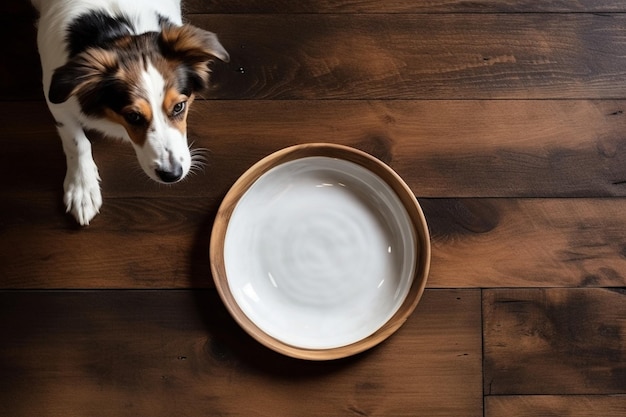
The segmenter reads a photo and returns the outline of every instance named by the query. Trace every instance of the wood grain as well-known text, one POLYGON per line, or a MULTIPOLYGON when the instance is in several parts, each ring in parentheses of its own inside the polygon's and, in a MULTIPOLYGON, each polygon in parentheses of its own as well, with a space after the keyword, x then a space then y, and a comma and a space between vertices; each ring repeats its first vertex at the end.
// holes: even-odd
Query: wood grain
POLYGON ((626 353, 623 347, 626 341, 626 293, 623 289, 547 289, 487 290, 483 292, 484 354, 484 387, 486 395, 545 394, 555 395, 566 394, 626 394, 626 353))
POLYGON ((468 101, 460 100, 428 101, 221 101, 200 103, 195 111, 212 114, 210 122, 202 123, 191 115, 190 134, 197 144, 211 149, 209 171, 212 178, 229 171, 231 175, 241 173, 258 160, 280 148, 300 143, 327 141, 356 147, 375 156, 388 164, 400 174, 418 197, 555 197, 626 196, 626 144, 622 139, 626 126, 625 101, 563 101, 559 100, 537 101, 468 101))
MULTIPOLYGON (((221 200, 200 198, 115 198, 106 200, 101 213, 89 228, 79 229, 61 207, 60 196, 44 196, 11 199, 1 204, 0 283, 5 288, 213 288, 209 262, 209 240, 214 218, 221 200)), ((432 235, 432 254, 431 270, 427 284, 431 288, 482 287, 594 287, 603 286, 618 287, 626 285, 626 236, 626 199, 419 199, 432 235)))
POLYGON ((212 222, 219 202, 202 199, 163 199, 158 201, 138 199, 110 199, 95 222, 92 227, 79 229, 74 220, 65 213, 57 196, 40 196, 37 200, 18 198, 5 202, 0 210, 5 217, 2 223, 0 280, 3 288, 188 288, 213 286, 208 260, 209 239, 212 222), (49 216, 56 211, 56 216, 49 216))
POLYGON ((585 417, 589 416, 622 417, 626 409, 626 396, 595 395, 591 396, 580 395, 568 396, 540 395, 542 396, 488 396, 485 400, 485 417, 585 417))
MULTIPOLYGON (((626 46, 623 29, 626 16, 582 13, 418 14, 332 14, 190 14, 189 22, 217 33, 231 56, 231 64, 215 63, 213 76, 214 86, 208 97, 228 99, 559 99, 626 98, 626 46)), ((41 99, 40 79, 34 35, 34 15, 8 14, 5 29, 7 38, 18 32, 25 43, 6 45, 11 68, 6 72, 0 95, 3 100, 41 99)))
POLYGON ((21 416, 201 415, 222 416, 567 416, 623 416, 626 411, 626 302, 626 140, 626 2, 615 0, 526 0, 342 1, 185 0, 187 19, 217 34, 232 56, 231 64, 214 63, 212 88, 191 110, 189 136, 208 158, 203 171, 174 187, 155 185, 139 170, 131 146, 93 136, 94 154, 103 178, 104 208, 89 228, 79 229, 61 206, 61 189, 65 168, 64 155, 43 99, 35 40, 35 13, 26 0, 8 0, 0 3, 0 130, 2 181, 0 194, 0 415, 21 416), (374 155, 399 172, 420 200, 432 235, 432 262, 429 286, 415 312, 399 331, 375 349, 345 360, 316 363, 293 360, 265 349, 239 328, 219 300, 210 275, 208 241, 215 214, 227 190, 247 168, 270 153, 290 145, 321 141, 350 145, 374 155))
POLYGON ((339 14, 287 15, 190 15, 192 24, 217 32, 231 57, 230 65, 215 65, 213 77, 216 86, 210 94, 212 98, 238 99, 554 99, 625 98, 626 45, 623 28, 626 23, 626 17, 616 13, 609 16, 589 14, 426 14, 348 15, 339 14))
POLYGON ((291 1, 236 0, 227 2, 215 0, 185 0, 183 9, 188 13, 272 13, 276 14, 291 13, 437 13, 460 12, 483 13, 503 12, 510 13, 551 12, 622 12, 626 11, 624 3, 618 0, 585 0, 579 1, 529 0, 514 1, 490 0, 473 1, 455 0, 419 1, 405 0, 391 0, 387 1, 367 0, 350 1, 338 0, 312 0, 295 2, 291 1))
MULTIPOLYGON (((149 180, 139 167, 130 145, 94 137, 94 156, 99 166, 105 197, 174 197, 205 196, 210 199, 221 198, 241 174, 260 159, 279 149, 299 143, 328 142, 352 146, 367 152, 387 163, 404 179, 418 197, 593 197, 626 196, 626 142, 622 139, 626 126, 626 102, 622 100, 470 101, 458 100, 426 101, 207 101, 194 103, 189 120, 189 137, 195 147, 206 148, 207 165, 201 173, 171 187, 161 186, 149 180)), ((60 142, 45 104, 41 102, 0 103, 0 122, 3 126, 1 164, 4 168, 5 182, 0 191, 0 195, 17 196, 33 192, 59 194, 64 172, 65 164, 60 142), (35 169, 23 169, 28 166, 46 166, 46 176, 35 169)))
POLYGON ((619 287, 626 285, 626 227, 624 214, 626 199, 499 199, 427 200, 421 199, 421 203, 430 228, 433 241, 431 271, 428 285, 432 287, 463 287, 467 286, 494 287, 612 286, 619 287))
POLYGON ((369 415, 414 416, 417 409, 430 416, 482 416, 480 292, 471 290, 455 291, 428 291, 412 316, 396 334, 376 348, 356 357, 331 362, 310 362, 291 359, 267 350, 244 333, 229 316, 214 291, 166 291, 0 292, 0 331, 12 337, 0 339, 0 414, 14 416, 169 416, 175 415, 282 416, 358 416, 369 415), (385 392, 384 398, 375 394, 385 392))

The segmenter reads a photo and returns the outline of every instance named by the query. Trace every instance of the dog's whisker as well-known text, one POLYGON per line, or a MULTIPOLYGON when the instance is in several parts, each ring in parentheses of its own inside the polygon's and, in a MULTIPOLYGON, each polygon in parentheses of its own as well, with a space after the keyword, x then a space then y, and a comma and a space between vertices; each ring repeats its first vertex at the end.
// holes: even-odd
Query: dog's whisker
POLYGON ((202 150, 196 149, 190 151, 192 158, 197 159, 207 160, 208 159, 207 154, 208 152, 202 150))
POLYGON ((206 168, 207 164, 205 163, 193 163, 190 167, 190 171, 194 171, 201 172, 206 168))
POLYGON ((193 142, 189 146, 191 159, 189 168, 188 177, 195 176, 203 172, 205 168, 208 164, 208 158, 207 154, 211 151, 205 148, 192 148, 193 142))
POLYGON ((191 170, 199 172, 203 171, 207 164, 205 163, 195 161, 190 167, 190 171, 191 170))
POLYGON ((199 156, 195 157, 192 157, 192 164, 197 164, 201 166, 206 166, 208 163, 208 158, 207 158, 203 156, 199 156))
POLYGON ((192 164, 195 163, 206 163, 208 160, 208 156, 209 150, 205 148, 192 148, 194 149, 190 149, 191 160, 192 164))

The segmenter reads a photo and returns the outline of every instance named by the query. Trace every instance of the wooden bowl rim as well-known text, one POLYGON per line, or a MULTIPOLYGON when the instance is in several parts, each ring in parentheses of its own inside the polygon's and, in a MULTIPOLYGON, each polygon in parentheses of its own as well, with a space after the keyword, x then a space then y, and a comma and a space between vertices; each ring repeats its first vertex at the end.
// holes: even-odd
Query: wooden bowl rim
POLYGON ((329 143, 311 143, 291 146, 272 153, 256 163, 240 176, 227 193, 219 207, 213 226, 210 239, 210 263, 212 275, 219 295, 232 317, 253 338, 270 349, 291 357, 309 360, 326 360, 337 359, 353 355, 374 347, 396 332, 413 312, 422 296, 429 275, 431 252, 430 237, 426 220, 420 205, 412 191, 404 181, 391 167, 368 153, 347 146, 329 143), (412 224, 418 248, 415 271, 408 294, 397 311, 388 321, 372 334, 351 344, 327 349, 313 349, 290 345, 266 334, 242 311, 230 290, 225 268, 224 255, 224 243, 229 221, 240 199, 259 177, 273 168, 290 161, 313 156, 321 156, 341 159, 353 162, 371 171, 388 184, 400 199, 406 209, 412 224))

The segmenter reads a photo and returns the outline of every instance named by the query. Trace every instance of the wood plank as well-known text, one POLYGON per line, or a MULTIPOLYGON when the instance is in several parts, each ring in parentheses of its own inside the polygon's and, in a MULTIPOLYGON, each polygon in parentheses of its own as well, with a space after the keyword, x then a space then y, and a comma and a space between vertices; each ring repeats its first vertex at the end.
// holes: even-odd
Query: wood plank
POLYGON ((483 292, 484 354, 484 387, 486 395, 516 395, 520 394, 543 395, 578 394, 626 394, 626 290, 622 289, 518 289, 487 290, 483 292))
POLYGON ((531 14, 396 14, 374 15, 321 14, 259 15, 189 15, 191 23, 216 32, 231 55, 230 65, 216 65, 213 77, 216 84, 210 95, 216 98, 241 99, 481 99, 626 98, 626 43, 623 28, 626 24, 626 16, 618 14, 531 14))
MULTIPOLYGON (((626 12, 626 7, 621 0, 579 0, 574 2, 563 0, 481 0, 469 2, 462 0, 438 0, 423 2, 417 2, 410 0, 391 0, 383 2, 372 0, 347 1, 343 0, 311 0, 304 2, 295 2, 284 0, 273 1, 251 0, 233 0, 226 2, 215 0, 183 0, 182 4, 184 13, 223 13, 227 14, 238 13, 272 13, 276 14, 291 13, 446 13, 450 12, 493 13, 583 12, 596 12, 609 13, 626 12)), ((33 9, 29 1, 21 0, 4 0, 0 5, 0 13, 20 15, 33 14, 33 9)))
POLYGON ((574 396, 487 396, 485 400, 485 417, 550 417, 554 416, 565 417, 585 417, 592 416, 615 417, 623 417, 626 410, 626 396, 597 395, 591 396, 578 395, 574 396))
MULTIPOLYGON (((601 100, 477 101, 452 100, 414 101, 219 101, 195 102, 189 122, 189 139, 198 147, 206 149, 207 165, 201 173, 171 187, 164 187, 150 181, 138 166, 131 146, 108 140, 94 139, 94 156, 99 166, 105 195, 109 197, 168 197, 205 196, 210 199, 221 198, 240 175, 258 160, 281 148, 299 143, 330 142, 352 146, 370 153, 387 163, 400 174, 418 197, 561 197, 626 196, 626 142, 622 139, 626 126, 626 101, 601 100)), ((0 138, 3 148, 0 158, 5 181, 0 194, 12 198, 33 192, 48 193, 55 199, 60 194, 65 167, 61 146, 46 106, 41 102, 0 103, 0 125, 4 131, 0 138), (34 166, 47 168, 45 176, 37 169, 23 169, 34 166)))
POLYGON ((0 414, 14 416, 162 416, 183 415, 242 416, 343 416, 366 415, 415 416, 415 409, 429 416, 482 416, 480 293, 474 290, 448 291, 428 290, 411 317, 399 331, 381 345, 358 356, 332 362, 307 362, 288 358, 267 350, 241 331, 230 317, 213 291, 147 291, 11 292, 0 293, 0 386, 0 414))
POLYGON ((472 101, 454 100, 432 101, 384 101, 233 101, 199 102, 198 113, 211 115, 211 122, 204 124, 190 120, 190 134, 197 144, 211 149, 211 178, 227 171, 237 175, 259 159, 274 151, 297 143, 327 141, 353 146, 370 153, 388 164, 402 176, 418 197, 477 197, 626 196, 626 143, 621 139, 626 128, 625 101, 472 101))
MULTIPOLYGON (((60 202, 60 195, 44 195, 7 199, 0 207, 0 288, 213 288, 208 258, 209 238, 214 217, 221 200, 202 198, 107 198, 101 213, 90 226, 79 230, 70 216, 65 214, 60 202)), ((478 287, 577 287, 626 286, 626 199, 420 199, 431 232, 432 244, 432 259, 428 287, 433 288, 478 287)))
POLYGON ((468 286, 489 287, 626 286, 626 236, 625 199, 472 199, 430 200, 420 199, 432 234, 432 259, 429 283, 430 287, 463 287, 468 286))
MULTIPOLYGON (((231 54, 231 64, 215 63, 213 77, 216 85, 209 94, 212 98, 245 99, 480 99, 625 98, 626 36, 622 29, 626 23, 626 16, 619 14, 556 13, 496 14, 298 14, 276 15, 250 14, 189 14, 190 22, 216 32, 231 54)), ((11 66, 4 66, 5 83, 0 86, 0 100, 41 99, 40 73, 33 29, 34 17, 9 14, 4 28, 6 37, 11 38, 17 32, 26 43, 8 43, 5 47, 11 66)))
POLYGON ((186 0, 183 2, 185 13, 271 13, 275 14, 292 13, 436 13, 459 12, 484 13, 503 12, 509 13, 526 12, 625 12, 626 8, 623 2, 618 0, 584 0, 580 1, 528 0, 515 1, 489 0, 472 1, 456 0, 419 1, 407 0, 392 0, 388 1, 366 0, 351 1, 339 0, 314 0, 297 2, 291 1, 235 0, 226 2, 217 0, 186 0))
POLYGON ((91 226, 80 229, 70 215, 65 214, 59 199, 43 196, 37 200, 20 198, 8 201, 0 207, 2 222, 0 246, 0 285, 4 288, 181 288, 213 287, 208 258, 210 230, 219 202, 202 199, 168 199, 156 200, 134 199, 109 199, 91 226))

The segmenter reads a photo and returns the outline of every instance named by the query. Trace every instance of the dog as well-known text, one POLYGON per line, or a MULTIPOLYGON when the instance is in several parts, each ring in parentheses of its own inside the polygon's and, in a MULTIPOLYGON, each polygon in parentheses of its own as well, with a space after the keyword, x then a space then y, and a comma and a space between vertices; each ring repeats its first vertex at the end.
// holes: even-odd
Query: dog
POLYGON ((180 0, 32 0, 39 13, 37 41, 42 67, 44 93, 50 112, 54 118, 66 158, 67 168, 64 184, 64 204, 80 225, 85 226, 99 213, 102 203, 98 169, 92 157, 91 144, 84 131, 92 130, 130 142, 134 148, 139 164, 148 177, 160 183, 175 183, 184 178, 197 161, 187 142, 186 123, 189 107, 197 94, 208 87, 211 62, 217 59, 228 63, 229 55, 214 33, 183 23, 180 0))

